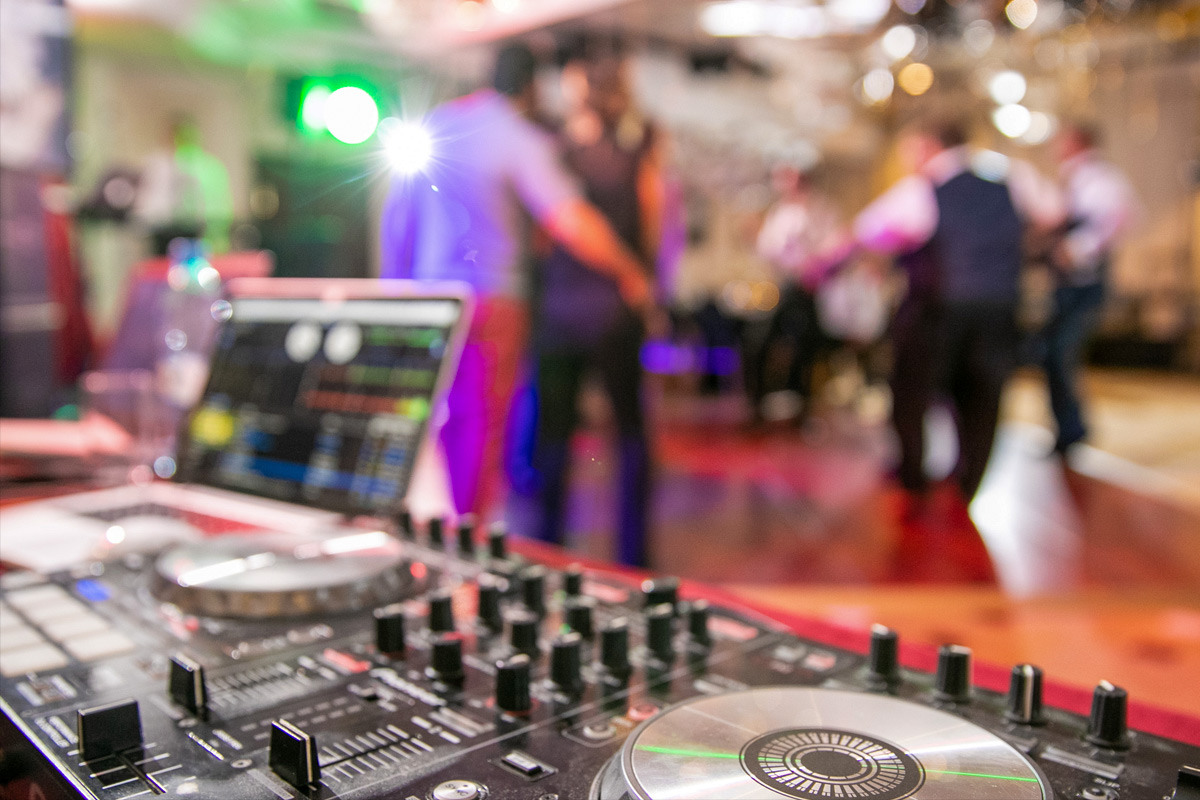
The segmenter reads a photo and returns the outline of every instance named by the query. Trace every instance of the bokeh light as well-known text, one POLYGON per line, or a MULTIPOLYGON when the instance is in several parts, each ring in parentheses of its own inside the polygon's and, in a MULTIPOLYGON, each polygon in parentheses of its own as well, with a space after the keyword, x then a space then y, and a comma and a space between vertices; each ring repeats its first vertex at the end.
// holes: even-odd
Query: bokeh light
POLYGON ((883 102, 890 98, 894 89, 895 81, 889 69, 883 68, 876 68, 865 75, 862 80, 860 88, 863 100, 869 104, 875 104, 883 102))
POLYGON ((930 90, 934 80, 934 73, 930 66, 921 62, 915 62, 905 66, 897 75, 897 83, 908 95, 919 96, 930 90))
POLYGON ((885 33, 880 42, 883 52, 893 61, 898 61, 911 54, 917 42, 917 36, 912 27, 905 25, 898 25, 891 28, 885 33))
POLYGON ((331 93, 325 103, 325 124, 332 136, 345 144, 358 144, 365 141, 374 133, 379 121, 379 113, 375 100, 363 89, 353 86, 344 86, 331 93))
POLYGON ((392 169, 400 175, 413 175, 423 170, 432 158, 433 150, 433 142, 429 131, 423 126, 415 122, 387 118, 381 125, 380 135, 388 162, 392 169))
POLYGON ((1011 0, 1005 8, 1005 14, 1011 24, 1015 27, 1022 30, 1029 28, 1037 18, 1038 12, 1038 6, 1036 0, 1011 0))
POLYGON ((1008 104, 1000 107, 993 112, 992 116, 993 124, 1004 136, 1011 138, 1023 137, 1029 130, 1032 124, 1032 113, 1025 107, 1018 104, 1008 104))
POLYGON ((988 82, 988 91, 994 101, 1000 105, 1019 103, 1025 96, 1027 89, 1027 82, 1023 75, 1013 70, 1004 70, 993 75, 988 82))

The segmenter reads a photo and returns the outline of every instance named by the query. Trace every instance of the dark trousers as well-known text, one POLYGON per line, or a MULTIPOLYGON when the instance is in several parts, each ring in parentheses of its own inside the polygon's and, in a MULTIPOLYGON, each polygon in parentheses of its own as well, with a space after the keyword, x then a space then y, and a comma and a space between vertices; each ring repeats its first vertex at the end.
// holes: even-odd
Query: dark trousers
POLYGON ((618 431, 619 481, 617 558, 622 564, 647 565, 647 537, 651 466, 642 405, 642 373, 639 354, 644 336, 642 322, 630 314, 593 346, 573 346, 564 342, 538 352, 536 371, 538 407, 534 463, 540 475, 541 518, 537 534, 540 539, 557 544, 563 542, 568 484, 571 436, 578 424, 578 399, 585 375, 595 369, 611 402, 618 431))
POLYGON ((1087 431, 1078 389, 1078 376, 1083 349, 1099 318, 1104 298, 1103 284, 1096 283, 1083 286, 1064 286, 1056 289, 1054 311, 1044 331, 1044 367, 1048 385, 1051 407, 1057 426, 1056 450, 1061 452, 1071 445, 1085 439, 1087 431))
POLYGON ((1015 306, 1010 303, 974 302, 939 303, 910 297, 898 310, 892 329, 894 361, 891 385, 893 394, 893 422, 900 445, 899 479, 909 491, 922 492, 928 483, 924 471, 924 428, 926 413, 937 397, 944 393, 954 406, 959 443, 959 459, 955 474, 964 497, 970 500, 977 491, 989 459, 998 421, 1002 388, 1016 361, 1017 337, 1015 306))
POLYGON ((823 340, 823 335, 818 321, 814 295, 802 287, 791 285, 782 288, 779 304, 770 319, 761 340, 749 344, 745 378, 747 392, 755 417, 759 414, 763 398, 774 388, 771 378, 772 354, 778 344, 784 344, 790 348, 785 373, 785 382, 782 387, 796 392, 804 401, 804 412, 807 413, 811 397, 813 368, 823 340))

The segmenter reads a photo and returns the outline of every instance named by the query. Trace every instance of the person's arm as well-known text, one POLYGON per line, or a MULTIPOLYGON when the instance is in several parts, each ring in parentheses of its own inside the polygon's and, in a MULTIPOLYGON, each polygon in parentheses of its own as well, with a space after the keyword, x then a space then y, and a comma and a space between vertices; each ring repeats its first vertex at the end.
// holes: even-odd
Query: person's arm
POLYGON ((854 241, 865 249, 878 253, 895 254, 912 251, 929 241, 936 229, 938 218, 937 205, 932 186, 925 177, 913 175, 903 179, 865 208, 856 218, 853 225, 854 241))
POLYGON ((1112 249, 1118 236, 1127 228, 1134 215, 1135 205, 1130 187, 1121 175, 1114 170, 1096 166, 1083 175, 1077 188, 1074 211, 1078 219, 1063 241, 1062 250, 1069 265, 1078 268, 1092 267, 1107 252, 1112 249))
POLYGON ((1062 192, 1054 182, 1044 176, 1032 165, 1023 160, 1011 159, 1008 166, 1007 183, 1013 203, 1018 213, 1032 229, 1035 234, 1041 234, 1058 229, 1066 220, 1066 203, 1062 192))
POLYGON ((656 264, 662 241, 666 190, 662 164, 663 152, 663 145, 657 132, 651 131, 648 135, 653 137, 639 164, 637 179, 637 190, 641 223, 642 245, 642 252, 650 264, 656 264))
POLYGON ((521 201, 547 233, 587 266, 614 278, 625 301, 632 307, 644 307, 651 301, 651 292, 646 270, 635 255, 625 246, 600 212, 584 199, 557 158, 555 150, 541 134, 528 129, 523 152, 511 162, 510 179, 521 201))
POLYGON ((636 308, 644 307, 651 302, 651 288, 643 267, 635 255, 625 246, 599 211, 581 197, 576 197, 555 207, 539 220, 548 233, 588 266, 613 278, 627 304, 636 308))

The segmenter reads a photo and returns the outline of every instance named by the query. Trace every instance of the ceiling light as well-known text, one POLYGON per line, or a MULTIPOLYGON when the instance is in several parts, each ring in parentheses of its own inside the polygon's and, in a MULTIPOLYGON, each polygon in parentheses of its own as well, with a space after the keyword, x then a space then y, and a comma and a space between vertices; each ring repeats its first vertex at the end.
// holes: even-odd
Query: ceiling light
POLYGON ((348 144, 357 144, 363 142, 373 134, 378 124, 379 118, 378 108, 374 99, 363 89, 353 86, 343 86, 330 94, 324 103, 325 124, 331 134, 338 140, 348 144))

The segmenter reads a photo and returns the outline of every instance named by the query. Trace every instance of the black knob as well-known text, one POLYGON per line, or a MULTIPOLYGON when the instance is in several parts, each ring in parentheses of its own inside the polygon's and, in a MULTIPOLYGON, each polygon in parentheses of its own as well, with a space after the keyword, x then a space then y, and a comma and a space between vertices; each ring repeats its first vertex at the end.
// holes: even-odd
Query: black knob
POLYGON ((441 635, 433 642, 430 660, 430 664, 427 674, 433 679, 447 684, 458 685, 464 681, 462 638, 456 634, 447 633, 441 635))
POLYGON ((540 620, 531 612, 517 608, 509 615, 510 637, 510 645, 514 651, 528 655, 532 658, 536 658, 539 652, 538 641, 540 620))
POLYGON ((552 645, 550 659, 550 681, 557 690, 569 696, 577 696, 583 689, 582 668, 582 639, 578 633, 570 632, 557 638, 552 645))
POLYGON ((447 590, 442 590, 429 595, 429 616, 428 621, 430 631, 434 633, 451 632, 455 630, 455 623, 453 609, 453 594, 447 590))
POLYGON ((674 658, 674 643, 673 639, 674 627, 674 614, 672 606, 668 603, 662 603, 648 609, 645 614, 647 648, 654 657, 662 661, 669 662, 674 658))
POLYGON ((539 565, 531 565, 521 570, 517 577, 520 587, 520 598, 527 609, 539 618, 544 617, 546 612, 545 595, 546 579, 549 571, 543 566, 539 565))
POLYGON ((207 694, 204 667, 197 662, 180 653, 171 658, 168 679, 168 693, 173 701, 194 714, 203 714, 207 709, 207 694))
POLYGON ((488 531, 488 550, 490 558, 498 560, 506 559, 508 555, 507 546, 507 537, 508 533, 506 525, 500 521, 492 525, 488 531))
POLYGON ((969 702, 971 689, 971 652, 969 648, 957 645, 944 645, 939 650, 934 694, 937 699, 958 703, 969 702))
POLYGON ((397 528, 399 533, 402 538, 410 541, 415 539, 415 528, 413 518, 410 511, 404 510, 399 513, 397 517, 397 528))
POLYGON ((703 600, 697 600, 690 604, 687 611, 687 618, 688 632, 693 643, 703 647, 711 646, 711 638, 709 629, 710 609, 708 602, 703 600))
POLYGON ((571 565, 563 573, 562 583, 564 594, 568 597, 577 597, 582 594, 583 576, 583 569, 577 565, 571 565))
POLYGON ((141 746, 143 741, 139 707, 137 700, 129 699, 77 711, 77 731, 80 755, 85 761, 89 761, 141 746))
POLYGON ((627 678, 630 672, 629 652, 629 632, 627 620, 621 618, 609 622, 602 627, 600 633, 600 663, 611 674, 619 678, 627 678))
POLYGON ((1015 723, 1027 725, 1041 725, 1045 723, 1043 711, 1043 674, 1040 668, 1027 664, 1013 666, 1005 714, 1005 718, 1015 723))
POLYGON ((280 719, 272 722, 269 741, 268 766, 285 781, 298 789, 302 789, 315 783, 320 780, 320 767, 317 755, 315 738, 286 720, 280 719))
POLYGON ((644 580, 641 586, 644 600, 644 607, 648 609, 661 604, 670 604, 673 613, 678 599, 679 579, 671 576, 644 580))
POLYGON ((492 633, 500 633, 503 629, 503 620, 501 599, 503 594, 502 589, 501 579, 485 574, 480 576, 478 583, 478 617, 481 624, 492 633))
POLYGON ((531 662, 528 655, 518 654, 497 663, 496 686, 496 707, 511 714, 522 715, 528 713, 533 705, 530 692, 531 674, 531 662))
POLYGON ((457 542, 459 554, 463 557, 469 559, 474 559, 474 530, 476 526, 475 517, 469 513, 459 518, 457 532, 457 542))
POLYGON ((376 648, 379 653, 396 658, 403 658, 406 652, 406 642, 405 635, 406 615, 403 607, 399 604, 394 604, 374 610, 375 626, 376 648))
POLYGON ((436 549, 441 549, 444 545, 444 520, 439 517, 433 517, 428 520, 427 525, 428 540, 429 546, 436 549))
POLYGON ((1127 749, 1130 743, 1127 726, 1127 694, 1125 690, 1106 681, 1102 681, 1094 690, 1088 729, 1086 740, 1093 744, 1112 749, 1127 749))
POLYGON ((569 597, 564 603, 564 622, 572 631, 577 632, 584 640, 591 640, 594 635, 594 616, 595 600, 590 597, 579 596, 581 597, 569 597))
POLYGON ((868 662, 867 680, 871 688, 884 689, 897 683, 899 679, 898 636, 896 631, 881 625, 873 625, 871 629, 868 662))

